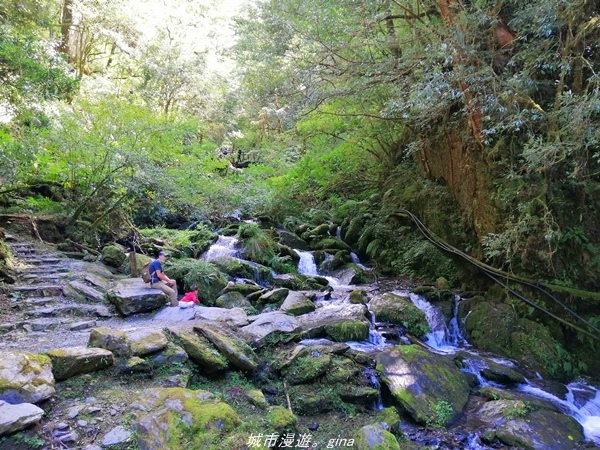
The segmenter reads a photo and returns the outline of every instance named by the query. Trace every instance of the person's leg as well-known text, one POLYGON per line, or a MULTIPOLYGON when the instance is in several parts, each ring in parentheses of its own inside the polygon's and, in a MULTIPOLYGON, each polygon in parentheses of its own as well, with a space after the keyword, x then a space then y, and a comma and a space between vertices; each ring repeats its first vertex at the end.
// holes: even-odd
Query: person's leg
POLYGON ((178 306, 176 285, 172 288, 162 281, 160 281, 157 283, 151 284, 151 288, 160 290, 169 296, 171 306, 178 306))

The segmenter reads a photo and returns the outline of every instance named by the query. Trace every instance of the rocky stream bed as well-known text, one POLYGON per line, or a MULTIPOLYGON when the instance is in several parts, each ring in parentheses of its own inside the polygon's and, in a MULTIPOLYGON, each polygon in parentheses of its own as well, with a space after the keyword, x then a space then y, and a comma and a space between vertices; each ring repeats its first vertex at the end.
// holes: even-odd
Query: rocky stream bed
MULTIPOLYGON (((600 397, 597 389, 584 381, 568 384, 547 381, 517 362, 474 351, 455 314, 461 307, 463 318, 486 297, 480 293, 465 298, 432 286, 419 290, 394 280, 379 280, 364 284, 355 284, 356 263, 323 276, 307 250, 298 251, 303 288, 299 290, 296 275, 244 278, 229 274, 229 283, 221 291, 215 306, 201 306, 191 309, 168 308, 165 295, 146 286, 140 278, 127 278, 89 255, 58 252, 55 248, 15 234, 6 239, 16 257, 16 274, 11 296, 3 300, 0 329, 0 449, 234 449, 269 448, 444 449, 535 449, 552 450, 594 448, 600 441, 600 397)), ((228 259, 238 260, 213 248, 211 256, 224 268, 228 259)))

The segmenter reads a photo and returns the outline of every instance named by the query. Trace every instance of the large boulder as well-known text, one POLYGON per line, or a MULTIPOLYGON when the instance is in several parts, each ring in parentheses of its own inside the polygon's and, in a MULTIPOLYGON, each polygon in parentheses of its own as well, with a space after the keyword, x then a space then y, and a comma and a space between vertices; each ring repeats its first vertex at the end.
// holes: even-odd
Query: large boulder
POLYGON ((258 305, 265 305, 269 304, 278 306, 282 304, 287 297, 290 291, 286 288, 276 288, 265 293, 260 296, 258 300, 258 305))
POLYGON ((221 256, 210 260, 210 262, 223 272, 234 278, 243 278, 250 279, 260 284, 270 282, 273 276, 270 268, 259 264, 228 256, 221 256))
POLYGON ((124 331, 107 327, 98 327, 91 330, 87 346, 94 348, 102 348, 108 350, 117 356, 122 356, 126 357, 131 356, 131 344, 128 336, 124 331))
POLYGON ((561 413, 544 409, 531 411, 527 403, 517 400, 497 400, 484 403, 479 412, 479 418, 490 425, 490 430, 484 437, 488 439, 496 438, 510 446, 531 450, 541 449, 548 450, 560 450, 574 447, 584 439, 582 427, 574 418, 561 413))
POLYGON ((120 246, 114 245, 107 245, 102 249, 101 256, 101 261, 107 265, 115 268, 119 268, 125 259, 126 257, 124 250, 120 246))
POLYGON ((179 450, 183 448, 195 449, 208 448, 215 442, 220 442, 223 436, 235 430, 242 422, 239 416, 228 404, 216 400, 213 394, 205 391, 195 391, 182 388, 157 388, 143 391, 133 403, 131 407, 133 413, 136 418, 132 426, 135 433, 140 450, 179 450))
POLYGON ((63 286, 63 293, 67 298, 79 301, 90 301, 98 303, 103 302, 106 296, 106 292, 81 281, 73 280, 63 286))
POLYGON ((232 308, 232 309, 212 307, 200 307, 194 307, 194 319, 201 319, 218 322, 222 322, 236 326, 243 327, 249 323, 247 313, 241 308, 232 308))
POLYGON ((317 309, 313 312, 301 315, 297 318, 302 328, 303 332, 306 336, 312 338, 327 336, 327 327, 331 328, 334 324, 351 321, 354 322, 363 322, 367 327, 369 322, 366 316, 368 311, 365 305, 359 304, 330 304, 317 309))
MULTIPOLYGON (((368 425, 361 428, 358 432, 356 438, 356 448, 359 450, 400 450, 401 448, 397 440, 393 434, 378 425, 368 425)), ((354 447, 354 439, 351 446, 354 447)))
POLYGON ((128 316, 133 314, 153 311, 165 306, 169 298, 162 291, 149 288, 147 284, 140 278, 130 278, 117 281, 112 289, 108 291, 107 295, 110 302, 114 304, 119 313, 124 316, 128 316))
POLYGON ((418 422, 427 424, 432 423, 439 426, 444 426, 459 415, 467 402, 470 392, 470 388, 464 373, 460 371, 448 356, 431 353, 415 345, 406 345, 386 349, 377 356, 377 368, 383 380, 398 403, 418 422))
POLYGON ((49 357, 44 355, 17 351, 13 351, 7 352, 0 352, 0 400, 4 401, 11 404, 28 403, 36 403, 49 398, 55 393, 55 380, 52 370, 52 363, 49 357))
POLYGON ((239 308, 251 308, 252 306, 250 302, 246 299, 242 293, 236 291, 233 291, 222 294, 215 300, 215 306, 229 309, 238 307, 239 308))
POLYGON ((232 337, 220 332, 214 328, 205 325, 201 327, 195 325, 194 331, 207 338, 228 361, 232 366, 245 371, 251 371, 257 368, 257 360, 253 350, 249 346, 239 339, 232 337))
POLYGON ((127 335, 130 345, 132 355, 137 356, 142 356, 158 352, 166 348, 168 344, 168 339, 162 331, 150 328, 142 328, 140 329, 128 330, 127 335))
POLYGON ((0 400, 0 436, 7 435, 24 429, 40 421, 44 414, 44 410, 30 403, 22 403, 13 405, 2 400, 0 400))
POLYGON ((283 244, 294 249, 304 251, 311 250, 307 242, 293 233, 289 232, 285 230, 276 230, 279 236, 279 241, 283 244))
POLYGON ((298 316, 304 314, 314 311, 316 308, 313 302, 308 299, 302 292, 290 291, 284 301, 280 308, 280 310, 286 313, 294 316, 298 316))
POLYGON ((79 374, 91 372, 104 369, 109 367, 113 364, 114 360, 112 352, 99 348, 75 347, 52 350, 46 353, 52 361, 54 377, 58 380, 65 380, 79 374))
POLYGON ((203 372, 212 373, 223 371, 228 367, 228 362, 226 358, 218 352, 212 344, 204 337, 192 332, 171 327, 164 330, 173 342, 183 348, 191 360, 203 370, 203 372))
POLYGON ((274 312, 264 313, 257 316, 251 324, 241 328, 243 332, 250 336, 251 344, 255 347, 260 347, 266 344, 267 342, 274 343, 283 337, 295 334, 301 332, 301 326, 296 318, 275 310, 274 312))
POLYGON ((430 330, 425 313, 412 303, 409 297, 397 295, 392 293, 386 293, 372 299, 369 303, 369 309, 374 315, 376 321, 380 321, 387 322, 405 327, 410 334, 420 337, 429 332, 430 330))

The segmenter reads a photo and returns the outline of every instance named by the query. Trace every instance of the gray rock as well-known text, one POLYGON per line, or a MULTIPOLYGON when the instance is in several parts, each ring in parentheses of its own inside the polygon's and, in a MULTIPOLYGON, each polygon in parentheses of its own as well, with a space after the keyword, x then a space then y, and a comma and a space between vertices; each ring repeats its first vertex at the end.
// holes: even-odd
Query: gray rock
POLYGON ((164 307, 167 302, 168 298, 162 291, 149 288, 141 278, 129 278, 127 279, 119 280, 112 289, 108 291, 107 295, 110 302, 114 304, 120 314, 127 316, 138 313, 149 312, 164 307))
POLYGON ((108 432, 104 437, 102 441, 102 447, 108 447, 121 444, 126 442, 130 440, 132 436, 131 432, 122 426, 117 426, 108 432))
POLYGON ((251 307, 252 305, 244 296, 242 293, 235 291, 231 291, 223 294, 218 297, 215 301, 215 306, 229 309, 238 307, 243 308, 251 307))
POLYGON ((290 291, 284 301, 279 310, 294 316, 298 316, 304 314, 314 311, 316 308, 313 302, 308 299, 302 292, 290 291))
POLYGON ((76 418, 83 408, 82 406, 72 406, 74 407, 70 407, 67 411, 67 416, 69 419, 73 419, 76 418))
POLYGON ((245 326, 249 323, 247 313, 241 308, 232 308, 232 309, 212 307, 196 307, 194 310, 194 318, 208 320, 212 321, 229 323, 239 327, 245 326))
POLYGON ((0 399, 0 436, 7 435, 26 428, 31 425, 40 421, 45 411, 31 403, 10 404, 0 399))
POLYGON ((301 331, 301 326, 296 318, 278 311, 259 314, 251 324, 241 328, 243 332, 250 336, 253 346, 258 347, 263 346, 270 335, 277 332, 282 333, 297 333, 301 331))
POLYGON ((12 404, 25 403, 35 403, 50 398, 55 392, 55 380, 52 371, 52 361, 44 355, 15 351, 8 352, 4 351, 0 353, 0 399, 12 404))
POLYGON ((69 330, 74 331, 78 331, 95 327, 97 323, 94 319, 90 321, 86 321, 78 322, 74 323, 69 326, 69 330))
POLYGON ((229 362, 233 366, 242 370, 251 371, 258 366, 256 356, 251 348, 242 341, 238 339, 228 336, 214 329, 207 326, 200 327, 194 327, 194 331, 205 336, 229 362))
POLYGON ((306 336, 313 338, 325 336, 327 326, 341 322, 350 321, 355 321, 368 322, 366 315, 368 310, 365 305, 359 304, 330 304, 317 309, 310 313, 302 315, 297 318, 306 336))
POLYGON ((70 281, 67 285, 63 287, 63 292, 66 297, 70 299, 82 301, 87 301, 100 302, 104 301, 106 295, 105 291, 101 291, 84 283, 80 281, 74 280, 75 281, 70 281))
POLYGON ((52 350, 46 353, 52 361, 54 377, 58 380, 64 380, 79 374, 103 369, 109 367, 113 364, 114 357, 112 352, 101 348, 71 347, 67 348, 52 350))
POLYGON ((393 434, 377 425, 368 425, 361 428, 358 432, 358 436, 356 440, 356 448, 359 450, 370 450, 374 449, 381 450, 400 450, 400 446, 393 434))
POLYGON ((124 331, 105 327, 99 327, 91 330, 87 346, 101 348, 111 351, 116 356, 131 356, 131 347, 129 338, 124 331))
POLYGON ((147 328, 145 329, 136 329, 126 332, 130 344, 131 354, 135 356, 142 356, 160 351, 166 348, 168 343, 167 337, 165 335, 161 330, 147 328))
POLYGON ((190 320, 194 318, 196 307, 190 308, 166 307, 157 313, 153 316, 153 320, 175 322, 180 322, 190 320))
POLYGON ((466 377, 448 356, 431 353, 415 345, 407 345, 394 347, 383 351, 377 355, 377 365, 381 373, 381 377, 398 403, 418 422, 425 423, 433 419, 439 425, 444 426, 459 415, 467 402, 470 392, 466 377), (439 415, 440 405, 447 409, 443 416, 439 415))
POLYGON ((289 289, 285 288, 278 288, 270 291, 260 296, 258 301, 261 305, 272 304, 280 305, 285 299, 289 293, 289 289))

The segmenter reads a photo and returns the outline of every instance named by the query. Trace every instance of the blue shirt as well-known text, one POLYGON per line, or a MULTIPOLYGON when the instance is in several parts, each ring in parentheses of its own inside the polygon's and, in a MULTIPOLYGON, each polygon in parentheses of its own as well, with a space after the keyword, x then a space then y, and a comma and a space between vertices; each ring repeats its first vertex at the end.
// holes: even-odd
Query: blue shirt
POLYGON ((148 269, 151 276, 151 284, 157 283, 161 281, 156 274, 157 269, 158 270, 163 271, 161 261, 158 259, 154 259, 150 264, 148 269))

